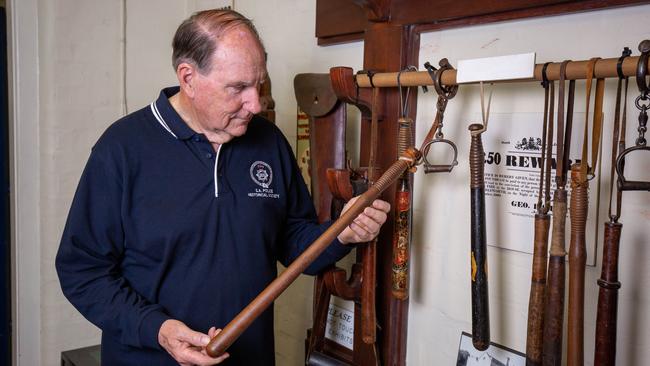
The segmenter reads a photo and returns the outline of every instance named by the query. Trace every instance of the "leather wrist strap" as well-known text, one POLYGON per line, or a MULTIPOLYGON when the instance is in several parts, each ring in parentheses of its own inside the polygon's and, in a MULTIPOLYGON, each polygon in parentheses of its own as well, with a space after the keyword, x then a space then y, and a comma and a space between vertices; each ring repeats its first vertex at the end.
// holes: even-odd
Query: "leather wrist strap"
POLYGON ((582 183, 593 178, 597 163, 599 152, 599 147, 601 136, 603 117, 604 78, 597 79, 594 103, 593 128, 592 133, 592 141, 591 164, 588 161, 588 155, 589 143, 588 139, 590 102, 592 85, 596 63, 600 58, 599 57, 590 59, 587 66, 586 83, 586 94, 585 121, 582 152, 580 168, 580 179, 582 183))

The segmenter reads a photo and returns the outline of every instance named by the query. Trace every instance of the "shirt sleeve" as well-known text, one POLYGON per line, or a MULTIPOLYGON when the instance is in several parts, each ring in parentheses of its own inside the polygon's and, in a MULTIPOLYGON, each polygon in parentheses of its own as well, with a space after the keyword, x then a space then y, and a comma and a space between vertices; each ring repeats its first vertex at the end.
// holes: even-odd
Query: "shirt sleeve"
MULTIPOLYGON (((287 218, 281 241, 284 245, 280 260, 283 265, 287 266, 301 254, 314 241, 332 225, 331 220, 318 225, 316 212, 310 195, 288 144, 284 138, 285 150, 289 152, 286 161, 290 167, 291 175, 288 197, 289 197, 287 218)), ((341 259, 350 252, 352 247, 348 245, 341 244, 336 238, 323 252, 319 257, 306 268, 305 274, 314 275, 341 259)))
POLYGON ((96 146, 93 150, 82 175, 69 213, 56 258, 56 267, 63 293, 81 314, 98 327, 127 346, 160 348, 157 339, 159 329, 163 322, 170 318, 160 305, 150 303, 133 289, 121 273, 121 263, 124 252, 124 236, 121 217, 121 205, 123 193, 123 174, 118 167, 117 159, 112 159, 110 154, 104 153, 96 146))

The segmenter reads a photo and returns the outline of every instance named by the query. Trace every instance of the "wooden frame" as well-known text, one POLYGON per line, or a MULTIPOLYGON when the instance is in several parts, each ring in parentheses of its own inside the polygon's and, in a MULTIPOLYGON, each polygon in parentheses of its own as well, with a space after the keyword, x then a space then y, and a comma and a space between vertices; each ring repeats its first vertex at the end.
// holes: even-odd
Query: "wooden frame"
POLYGON ((429 0, 317 0, 316 27, 315 33, 319 45, 327 45, 364 40, 365 31, 371 22, 380 22, 390 18, 390 23, 401 25, 416 25, 416 33, 502 21, 565 14, 646 3, 649 1, 631 0, 534 0, 527 1, 509 0, 476 1, 472 0, 439 0, 434 2, 429 0))

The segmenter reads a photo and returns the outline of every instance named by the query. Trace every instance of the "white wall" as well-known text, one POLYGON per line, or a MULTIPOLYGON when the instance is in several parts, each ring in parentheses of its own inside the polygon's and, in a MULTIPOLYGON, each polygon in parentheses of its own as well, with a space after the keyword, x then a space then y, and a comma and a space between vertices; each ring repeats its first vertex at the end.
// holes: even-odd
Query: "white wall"
MULTIPOLYGON (((7 2, 14 20, 12 53, 22 55, 13 78, 17 98, 14 108, 16 257, 15 261, 19 359, 21 365, 57 365, 60 351, 98 343, 100 334, 67 303, 58 287, 53 260, 74 189, 93 142, 110 123, 123 114, 125 100, 130 112, 141 107, 157 96, 159 88, 175 81, 169 59, 171 37, 178 23, 195 9, 223 5, 223 1, 15 0, 7 2)), ((461 164, 451 176, 425 177, 417 173, 413 259, 413 283, 407 362, 412 365, 453 364, 460 331, 470 329, 470 320, 467 262, 467 168, 461 164)), ((496 24, 427 34, 422 37, 421 61, 448 57, 454 65, 458 59, 528 51, 538 51, 538 61, 618 56, 623 45, 635 47, 639 40, 650 37, 645 20, 650 12, 650 5, 615 10, 496 24), (481 48, 496 37, 500 40, 481 48)), ((362 64, 363 46, 360 42, 319 48, 314 37, 315 1, 287 0, 236 0, 235 8, 253 19, 263 37, 269 56, 268 68, 272 79, 278 124, 291 142, 295 141, 296 105, 293 90, 293 75, 302 72, 327 72, 330 66, 345 65, 358 70, 362 64)), ((621 260, 621 289, 619 325, 619 364, 643 365, 643 340, 649 336, 650 322, 642 309, 650 308, 650 295, 646 290, 650 274, 649 234, 647 228, 650 215, 647 195, 639 194, 626 199, 621 260)), ((519 350, 524 348, 526 314, 531 260, 529 255, 490 248, 492 331, 494 340, 519 350)), ((276 345, 278 365, 298 365, 302 363, 305 332, 311 317, 311 278, 302 278, 276 302, 276 345)), ((448 108, 446 134, 458 141, 464 162, 468 143, 465 121, 479 112, 474 89, 465 87, 448 108)), ((495 97, 493 112, 541 111, 539 92, 531 84, 509 88, 510 99, 495 97)), ((586 339, 588 362, 592 357, 596 286, 588 287, 586 339)), ((433 117, 434 103, 432 95, 420 95, 418 138, 433 117)), ((587 281, 592 285, 598 276, 599 268, 588 268, 587 281)), ((611 116, 612 105, 609 101, 607 113, 611 116)), ((636 120, 630 110, 630 124, 636 120)))
POLYGON ((40 106, 39 131, 41 168, 40 211, 41 235, 40 255, 41 319, 40 337, 41 365, 54 365, 61 351, 98 343, 98 331, 76 312, 62 295, 54 267, 54 260, 70 203, 84 164, 93 143, 110 122, 121 115, 122 107, 121 52, 121 10, 119 1, 39 1, 39 84, 40 106))
POLYGON ((37 22, 31 21, 37 18, 37 0, 26 0, 16 3, 9 2, 8 6, 9 22, 9 54, 13 57, 9 60, 10 112, 10 130, 12 193, 11 201, 12 239, 15 250, 12 251, 12 271, 14 280, 12 284, 12 317, 17 331, 13 340, 14 350, 12 357, 15 361, 20 355, 27 364, 40 365, 40 351, 32 352, 40 349, 40 337, 33 337, 33 330, 40 330, 40 249, 39 190, 40 184, 38 130, 38 31, 37 22))

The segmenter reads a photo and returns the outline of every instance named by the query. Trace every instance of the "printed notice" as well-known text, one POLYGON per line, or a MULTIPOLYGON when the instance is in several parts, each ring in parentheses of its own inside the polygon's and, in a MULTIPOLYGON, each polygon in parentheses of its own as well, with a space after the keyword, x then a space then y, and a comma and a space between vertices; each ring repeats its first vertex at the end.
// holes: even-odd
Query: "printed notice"
MULTIPOLYGON (((529 253, 533 251, 534 228, 534 217, 537 207, 539 188, 542 145, 542 113, 518 113, 516 114, 490 114, 489 129, 483 134, 485 157, 486 222, 488 245, 529 253)), ((595 266, 595 251, 597 247, 598 233, 598 197, 600 171, 589 183, 589 208, 586 235, 587 249, 587 264, 595 266)), ((584 113, 576 113, 574 117, 572 139, 570 151, 570 164, 580 161, 583 133, 584 113)), ((551 203, 555 188, 556 146, 554 137, 552 154, 551 203)), ((569 249, 570 227, 569 215, 567 211, 566 238, 566 248, 569 249)), ((570 203, 570 172, 568 172, 567 189, 570 203)))
POLYGON ((345 301, 335 298, 333 298, 329 305, 326 328, 325 337, 349 349, 353 350, 354 328, 354 312, 353 303, 349 301, 345 301))

